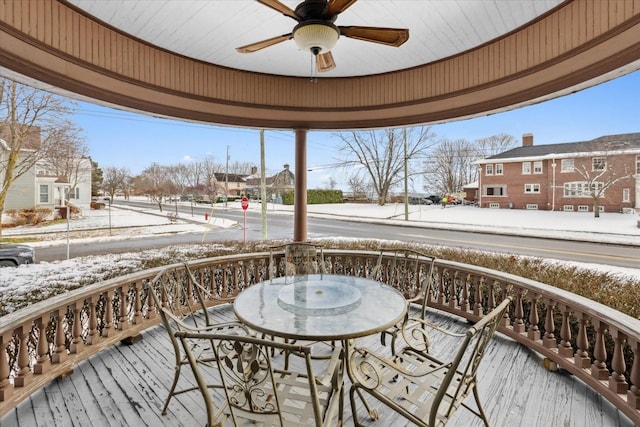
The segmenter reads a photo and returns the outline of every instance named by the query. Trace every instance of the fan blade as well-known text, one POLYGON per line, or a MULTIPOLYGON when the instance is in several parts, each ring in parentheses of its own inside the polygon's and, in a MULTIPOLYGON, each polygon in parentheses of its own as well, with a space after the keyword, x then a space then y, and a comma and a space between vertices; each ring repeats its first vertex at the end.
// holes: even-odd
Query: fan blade
POLYGON ((236 48, 237 51, 241 53, 252 53, 265 48, 272 46, 281 42, 289 40, 293 38, 292 32, 284 35, 278 36, 247 45, 240 47, 236 48))
POLYGON ((343 12, 358 0, 329 0, 328 5, 328 16, 330 17, 339 14, 343 12))
POLYGON ((350 38, 397 47, 401 45, 407 41, 409 37, 409 29, 400 29, 376 27, 346 26, 347 27, 339 26, 340 34, 350 38))
POLYGON ((292 18, 299 22, 300 18, 296 15, 294 11, 287 6, 283 4, 277 0, 256 0, 260 3, 274 10, 292 18))
POLYGON ((330 51, 316 56, 316 68, 318 72, 326 72, 331 70, 336 67, 333 57, 330 51))

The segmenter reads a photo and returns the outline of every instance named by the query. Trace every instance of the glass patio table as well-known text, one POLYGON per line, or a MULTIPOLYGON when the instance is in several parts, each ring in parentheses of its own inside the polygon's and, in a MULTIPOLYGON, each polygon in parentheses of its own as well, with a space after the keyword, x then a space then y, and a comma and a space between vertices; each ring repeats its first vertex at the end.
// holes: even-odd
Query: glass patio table
POLYGON ((398 323, 404 316, 407 310, 407 302, 401 293, 389 286, 374 280, 359 277, 342 275, 315 274, 311 275, 287 276, 258 283, 242 291, 236 298, 234 304, 234 311, 239 320, 254 330, 267 334, 292 339, 319 341, 346 341, 350 339, 376 334, 398 323))

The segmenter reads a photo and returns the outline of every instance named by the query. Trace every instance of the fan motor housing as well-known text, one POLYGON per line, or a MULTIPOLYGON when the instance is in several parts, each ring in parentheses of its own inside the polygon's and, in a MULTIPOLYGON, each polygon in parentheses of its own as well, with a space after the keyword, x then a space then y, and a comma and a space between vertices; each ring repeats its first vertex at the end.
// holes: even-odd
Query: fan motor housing
POLYGON ((327 17, 328 9, 328 4, 326 0, 306 0, 301 3, 297 5, 295 9, 295 13, 301 20, 301 22, 305 21, 314 20, 328 20, 332 23, 335 19, 335 15, 334 17, 327 17), (327 19, 332 18, 334 19, 327 19))

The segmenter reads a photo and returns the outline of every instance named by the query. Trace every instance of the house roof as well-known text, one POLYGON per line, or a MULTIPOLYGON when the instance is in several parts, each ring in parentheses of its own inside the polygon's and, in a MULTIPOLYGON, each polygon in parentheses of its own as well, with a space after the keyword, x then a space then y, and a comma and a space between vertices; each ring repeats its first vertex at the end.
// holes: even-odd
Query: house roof
POLYGON ((592 140, 585 141, 539 145, 521 146, 495 155, 479 161, 478 163, 492 163, 491 160, 497 160, 531 158, 546 158, 575 157, 581 154, 592 154, 595 152, 610 153, 614 151, 621 152, 636 151, 640 151, 640 133, 625 134, 601 136, 592 140))
POLYGON ((213 173, 217 181, 222 182, 226 181, 227 175, 228 177, 228 181, 231 182, 245 182, 245 177, 237 174, 213 173))
MULTIPOLYGON (((290 171, 284 170, 277 173, 272 176, 265 178, 265 185, 268 187, 274 187, 277 183, 277 179, 284 173, 289 173, 290 177, 290 181, 293 183, 295 178, 294 174, 290 171)), ((260 186, 260 182, 261 178, 260 175, 251 175, 246 177, 247 181, 247 187, 255 187, 260 186)))

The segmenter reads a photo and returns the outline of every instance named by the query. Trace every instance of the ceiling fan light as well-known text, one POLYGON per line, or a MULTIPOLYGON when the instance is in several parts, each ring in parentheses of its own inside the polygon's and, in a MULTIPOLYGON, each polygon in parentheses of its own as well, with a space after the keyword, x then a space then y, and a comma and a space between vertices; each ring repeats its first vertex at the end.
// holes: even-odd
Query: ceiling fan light
POLYGON ((338 28, 330 23, 321 21, 317 22, 304 22, 295 27, 293 31, 293 37, 297 47, 301 50, 310 51, 315 55, 330 51, 336 44, 340 34, 338 28))

